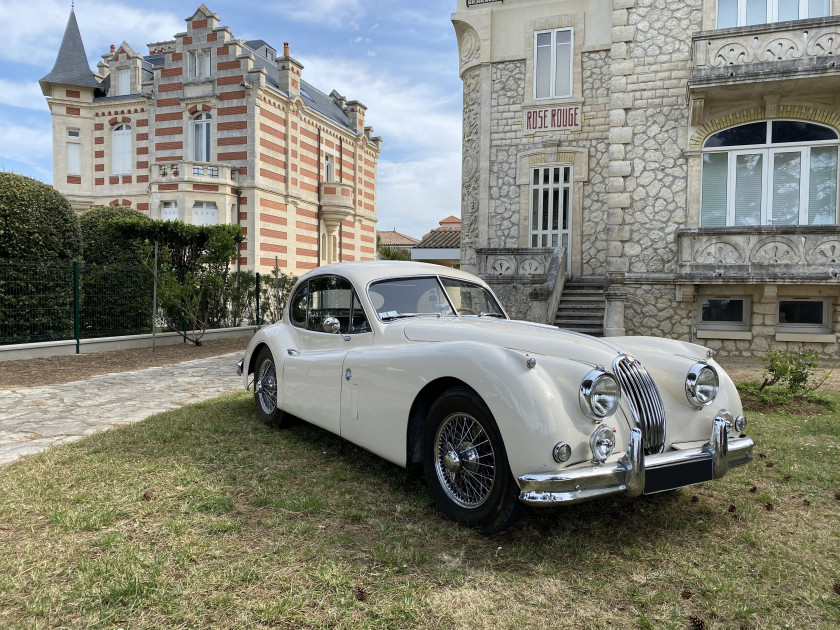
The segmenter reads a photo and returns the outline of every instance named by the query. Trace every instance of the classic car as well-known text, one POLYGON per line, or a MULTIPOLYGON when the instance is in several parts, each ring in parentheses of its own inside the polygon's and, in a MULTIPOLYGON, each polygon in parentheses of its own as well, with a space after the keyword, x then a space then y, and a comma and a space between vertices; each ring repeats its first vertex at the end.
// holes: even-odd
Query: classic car
POLYGON ((510 320, 487 284, 469 273, 436 265, 381 261, 339 264, 318 268, 302 276, 293 289, 281 322, 264 327, 253 336, 238 367, 247 390, 253 384, 257 416, 267 424, 284 428, 293 417, 317 425, 403 467, 421 463, 434 501, 448 518, 490 534, 517 520, 524 505, 553 506, 617 494, 632 497, 710 481, 752 460, 753 440, 744 434, 746 422, 736 387, 704 347, 687 342, 643 336, 597 338, 536 323, 510 320))

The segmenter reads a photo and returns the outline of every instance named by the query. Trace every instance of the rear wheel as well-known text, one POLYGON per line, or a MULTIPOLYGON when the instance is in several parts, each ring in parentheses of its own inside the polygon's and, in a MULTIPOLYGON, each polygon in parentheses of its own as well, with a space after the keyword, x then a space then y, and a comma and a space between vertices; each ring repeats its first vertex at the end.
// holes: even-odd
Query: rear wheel
POLYGON ((485 534, 497 532, 513 524, 522 514, 522 505, 518 500, 519 491, 509 467, 502 439, 491 413, 479 396, 467 387, 457 387, 445 391, 431 407, 424 432, 423 463, 431 494, 444 514, 453 521, 478 529, 485 534))
POLYGON ((282 428, 288 424, 288 417, 278 406, 278 392, 279 382, 277 376, 277 368, 270 350, 264 346, 257 356, 254 378, 254 395, 256 411, 261 421, 270 426, 282 428))

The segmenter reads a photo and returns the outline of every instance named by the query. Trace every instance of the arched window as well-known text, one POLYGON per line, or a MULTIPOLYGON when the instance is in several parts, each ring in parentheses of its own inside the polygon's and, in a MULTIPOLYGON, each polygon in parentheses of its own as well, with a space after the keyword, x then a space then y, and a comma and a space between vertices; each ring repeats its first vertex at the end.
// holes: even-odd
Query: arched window
POLYGON ((112 174, 124 174, 131 173, 132 169, 132 133, 131 126, 127 124, 122 124, 115 127, 112 132, 112 174))
POLYGON ((709 136, 704 143, 703 150, 701 201, 701 227, 769 225, 837 224, 838 188, 838 133, 829 127, 800 121, 783 120, 755 122, 726 129, 709 136))
POLYGON ((191 124, 191 143, 192 147, 191 154, 193 161, 204 162, 211 162, 211 115, 207 113, 202 113, 193 118, 191 124))

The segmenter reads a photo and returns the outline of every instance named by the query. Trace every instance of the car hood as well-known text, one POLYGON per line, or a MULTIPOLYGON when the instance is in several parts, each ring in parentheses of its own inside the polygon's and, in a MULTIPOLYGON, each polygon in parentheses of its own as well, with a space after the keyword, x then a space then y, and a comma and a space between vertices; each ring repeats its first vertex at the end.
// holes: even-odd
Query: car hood
POLYGON ((704 347, 689 343, 667 339, 648 337, 620 337, 598 338, 548 325, 523 321, 468 318, 456 318, 447 320, 414 320, 404 323, 404 335, 409 341, 424 342, 471 341, 496 345, 532 354, 558 357, 595 365, 610 365, 616 356, 627 353, 635 356, 643 361, 658 355, 663 358, 676 356, 686 359, 703 360, 706 356, 704 347))

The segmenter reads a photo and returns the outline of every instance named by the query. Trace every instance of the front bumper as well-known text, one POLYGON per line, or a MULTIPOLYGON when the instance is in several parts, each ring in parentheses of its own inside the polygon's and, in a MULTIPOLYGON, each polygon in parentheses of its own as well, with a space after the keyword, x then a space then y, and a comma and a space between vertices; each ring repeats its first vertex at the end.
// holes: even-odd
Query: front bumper
POLYGON ((641 431, 637 427, 632 430, 627 452, 622 459, 612 464, 545 474, 530 474, 519 477, 520 501, 533 505, 570 504, 608 495, 621 494, 631 497, 672 489, 723 477, 729 468, 743 465, 752 461, 754 441, 748 437, 729 439, 727 421, 716 417, 710 441, 701 447, 645 456, 641 431))

